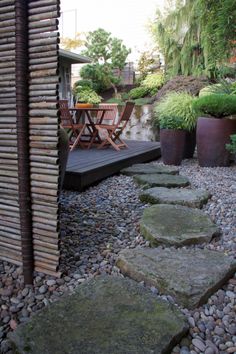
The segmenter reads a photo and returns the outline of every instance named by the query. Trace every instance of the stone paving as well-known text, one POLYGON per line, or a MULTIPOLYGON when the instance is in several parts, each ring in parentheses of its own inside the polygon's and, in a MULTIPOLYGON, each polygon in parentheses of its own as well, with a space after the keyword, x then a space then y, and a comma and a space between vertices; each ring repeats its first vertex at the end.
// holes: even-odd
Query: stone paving
POLYGON ((109 276, 102 276, 82 284, 73 295, 64 298, 43 310, 27 324, 21 326, 10 336, 18 353, 39 354, 93 354, 161 354, 170 352, 188 330, 188 324, 182 313, 174 306, 156 296, 132 280, 109 276))
POLYGON ((202 208, 203 205, 206 204, 210 197, 210 193, 205 190, 201 189, 197 189, 175 188, 156 187, 144 190, 140 193, 140 200, 145 203, 156 204, 168 204, 181 205, 196 208, 202 208))
MULTIPOLYGON (((62 266, 65 274, 62 279, 51 279, 39 273, 35 279, 36 284, 33 289, 22 288, 21 271, 17 267, 4 264, 6 276, 0 282, 0 290, 3 318, 6 324, 0 327, 0 335, 1 349, 3 353, 12 353, 8 340, 1 341, 1 330, 5 331, 5 327, 15 329, 17 325, 16 319, 20 316, 25 316, 24 312, 35 312, 62 294, 68 289, 73 290, 75 286, 85 281, 87 277, 95 276, 100 273, 116 274, 120 276, 119 269, 114 266, 114 262, 119 249, 126 248, 132 249, 140 246, 144 248, 149 244, 139 236, 137 224, 144 206, 137 201, 139 188, 134 186, 131 177, 111 177, 99 185, 80 195, 70 192, 64 194, 66 203, 63 212, 65 217, 68 236, 62 238, 62 266), (16 308, 17 312, 10 312, 12 307, 16 308), (27 303, 27 309, 19 307, 27 303), (7 299, 14 301, 9 306, 7 299), (105 218, 105 225, 100 221, 105 218)), ((205 303, 199 307, 190 311, 185 308, 180 309, 188 319, 190 328, 189 335, 180 340, 178 345, 173 349, 172 353, 189 354, 217 354, 234 353, 236 349, 235 303, 236 277, 232 277, 226 285, 220 284, 221 288, 217 291, 207 300, 209 293, 204 299, 205 303)), ((208 244, 182 247, 177 250, 171 247, 163 248, 164 251, 173 249, 173 260, 175 254, 184 250, 190 251, 195 249, 200 251, 207 248, 220 251, 222 256, 233 255, 235 244, 232 237, 234 226, 233 208, 235 187, 233 183, 236 170, 232 168, 210 169, 198 167, 193 159, 183 163, 180 169, 190 179, 194 186, 206 188, 212 194, 212 198, 204 209, 205 213, 210 214, 223 229, 223 236, 208 244)), ((146 287, 159 298, 166 299, 170 303, 176 303, 171 295, 166 294, 159 296, 159 286, 146 287)), ((144 287, 144 283, 142 280, 137 286, 144 287)), ((22 317, 22 322, 25 322, 26 317, 22 317)), ((172 349, 168 349, 169 354, 172 349)))
POLYGON ((143 237, 150 241, 150 245, 154 247, 162 244, 168 246, 180 246, 205 243, 211 241, 212 237, 219 235, 219 230, 207 215, 200 210, 178 205, 158 204, 145 209, 140 224, 140 230, 143 237))

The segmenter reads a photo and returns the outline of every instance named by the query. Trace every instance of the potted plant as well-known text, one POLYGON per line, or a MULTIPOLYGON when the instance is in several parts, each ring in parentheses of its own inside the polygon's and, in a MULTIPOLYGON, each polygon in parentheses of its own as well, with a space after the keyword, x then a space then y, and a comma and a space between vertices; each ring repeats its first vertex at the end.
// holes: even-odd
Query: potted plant
POLYGON ((76 94, 76 98, 77 104, 76 102, 76 107, 81 108, 90 108, 94 105, 101 103, 102 98, 93 90, 91 88, 85 87, 87 88, 82 88, 78 87, 77 90, 76 94))
POLYGON ((234 134, 230 136, 231 142, 230 144, 226 144, 226 149, 234 156, 234 160, 236 163, 236 134, 234 134))
POLYGON ((230 135, 236 133, 236 120, 234 115, 236 114, 236 95, 220 94, 214 94, 201 97, 194 102, 194 108, 201 112, 197 122, 197 144, 198 158, 200 166, 209 167, 224 166, 228 166, 230 162, 230 154, 226 148, 226 144, 230 143, 230 135))
POLYGON ((195 98, 184 92, 179 93, 177 92, 171 92, 166 95, 155 108, 156 120, 161 128, 160 133, 162 152, 164 162, 169 163, 170 157, 173 153, 175 155, 176 161, 170 164, 177 164, 177 165, 181 163, 182 158, 188 158, 192 157, 195 149, 196 140, 195 135, 195 130, 197 118, 197 113, 193 107, 193 102, 195 98))

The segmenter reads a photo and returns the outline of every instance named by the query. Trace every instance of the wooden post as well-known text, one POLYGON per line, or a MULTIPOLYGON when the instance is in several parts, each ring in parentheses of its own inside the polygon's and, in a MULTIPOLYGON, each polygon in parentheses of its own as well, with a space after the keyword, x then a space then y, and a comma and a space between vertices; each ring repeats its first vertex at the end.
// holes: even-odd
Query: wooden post
POLYGON ((19 202, 21 231, 21 243, 24 280, 26 284, 33 284, 33 279, 34 262, 33 255, 32 226, 31 205, 30 176, 29 145, 29 134, 28 89, 28 67, 29 63, 28 56, 28 0, 15 0, 16 24, 16 105, 17 127, 18 161, 19 202))

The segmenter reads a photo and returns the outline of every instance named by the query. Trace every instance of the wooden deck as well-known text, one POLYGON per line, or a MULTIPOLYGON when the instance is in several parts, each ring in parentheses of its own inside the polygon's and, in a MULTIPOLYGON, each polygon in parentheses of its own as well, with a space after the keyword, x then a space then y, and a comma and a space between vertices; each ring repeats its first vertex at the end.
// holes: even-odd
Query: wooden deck
POLYGON ((81 191, 85 188, 105 178, 117 173, 122 169, 137 163, 147 162, 158 158, 161 156, 160 149, 160 144, 156 142, 136 141, 127 141, 129 148, 117 152, 113 148, 109 148, 100 150, 96 148, 85 150, 77 149, 70 153, 69 155, 66 172, 64 183, 64 188, 81 191))

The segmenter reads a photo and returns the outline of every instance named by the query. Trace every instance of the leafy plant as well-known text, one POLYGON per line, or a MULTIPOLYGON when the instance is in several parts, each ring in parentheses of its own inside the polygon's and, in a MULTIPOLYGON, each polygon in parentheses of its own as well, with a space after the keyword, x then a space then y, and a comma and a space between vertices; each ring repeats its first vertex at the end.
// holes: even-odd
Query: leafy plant
POLYGON ((185 129, 189 131, 193 130, 195 128, 198 115, 198 111, 193 108, 193 103, 195 98, 187 93, 182 92, 182 93, 175 92, 171 92, 166 95, 156 106, 154 110, 155 114, 155 121, 158 125, 158 121, 161 128, 166 127, 164 128, 171 129, 185 129))
POLYGON ((142 86, 134 88, 129 91, 129 96, 131 99, 135 99, 142 98, 148 95, 149 91, 149 88, 144 86, 142 86))
POLYGON ((150 91, 156 90, 155 94, 159 88, 164 84, 164 76, 162 72, 157 72, 159 73, 155 73, 147 75, 145 79, 142 81, 141 86, 145 87, 146 88, 150 91))
POLYGON ((76 98, 78 102, 83 103, 99 104, 101 102, 102 98, 93 90, 88 88, 84 88, 84 89, 79 90, 76 95, 76 98))
POLYGON ((234 134, 230 136, 231 142, 230 144, 226 144, 226 149, 231 152, 231 153, 236 154, 236 134, 234 134))
POLYGON ((79 80, 75 82, 74 85, 75 89, 77 87, 84 87, 92 89, 93 88, 93 84, 91 80, 79 80))
POLYGON ((212 85, 207 86, 202 89, 199 93, 199 97, 200 97, 213 94, 236 94, 236 91, 233 84, 224 80, 223 79, 220 83, 212 85))
POLYGON ((216 118, 223 118, 223 117, 232 115, 236 114, 236 96, 234 95, 220 94, 215 94, 213 95, 209 95, 203 96, 199 98, 193 103, 194 109, 198 110, 201 114, 206 114, 216 118))

